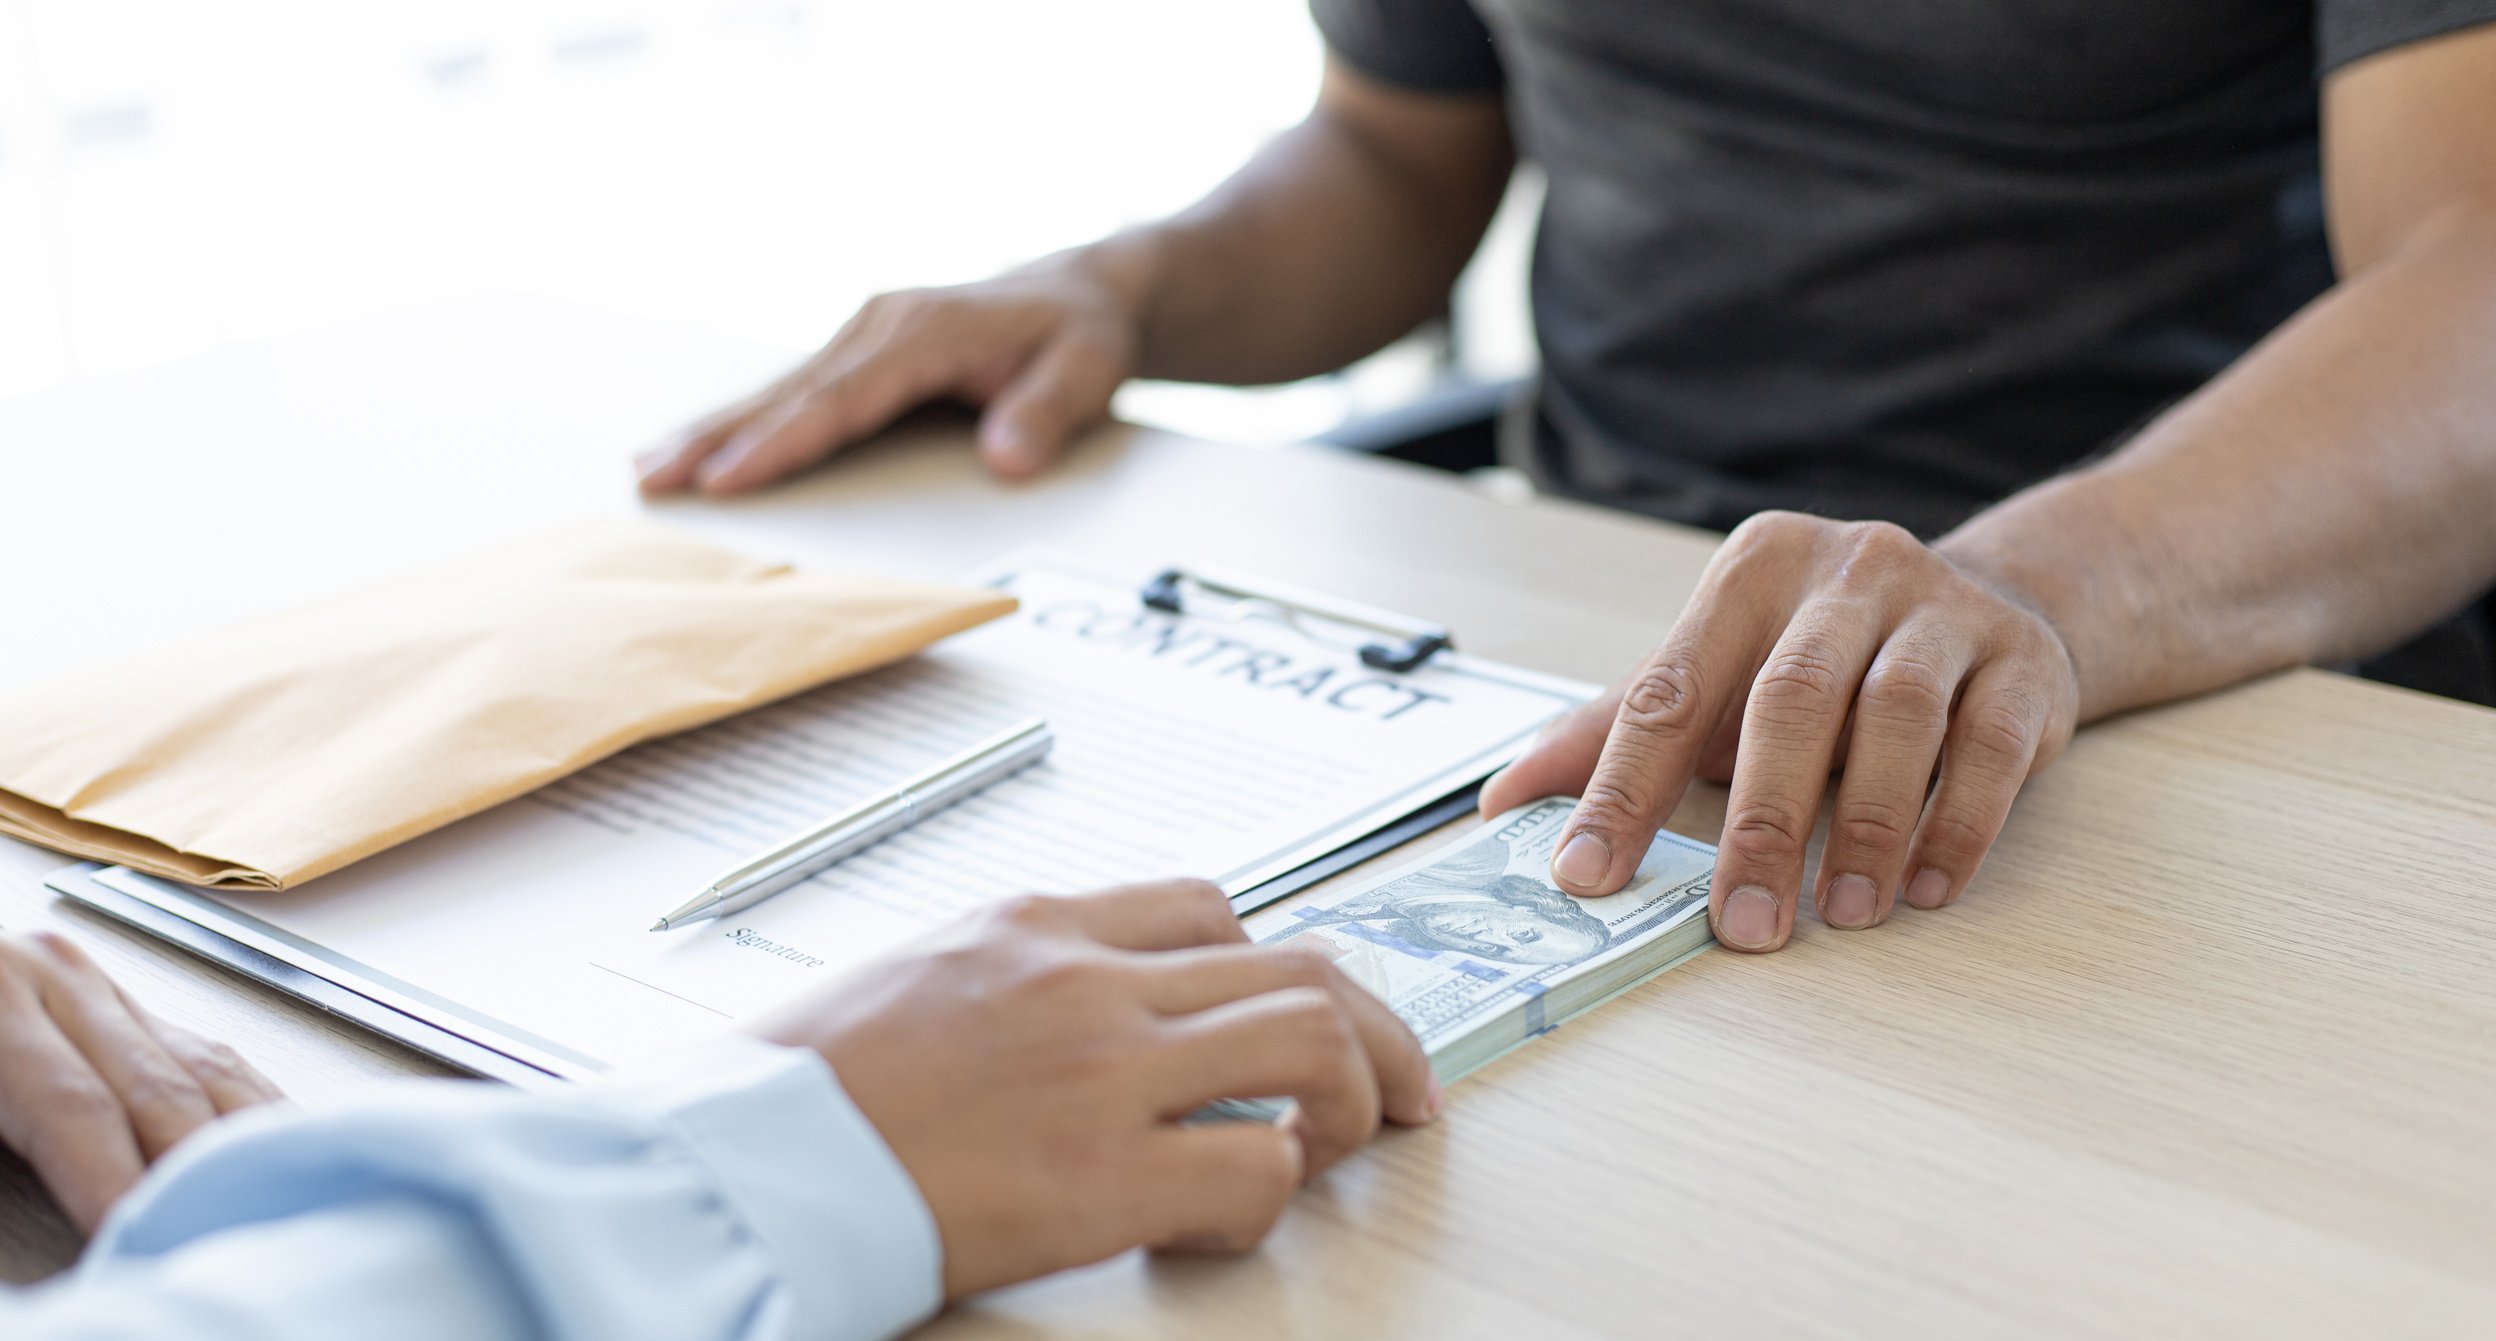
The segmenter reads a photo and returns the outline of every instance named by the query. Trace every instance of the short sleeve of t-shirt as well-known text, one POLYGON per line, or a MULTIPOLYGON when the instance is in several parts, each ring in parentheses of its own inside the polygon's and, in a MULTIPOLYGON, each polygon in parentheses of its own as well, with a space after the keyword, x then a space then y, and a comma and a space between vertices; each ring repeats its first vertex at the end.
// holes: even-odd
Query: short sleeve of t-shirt
POLYGON ((1489 29, 1467 0, 1311 0, 1311 11, 1333 54, 1359 71, 1387 83, 1424 92, 1457 94, 1498 92, 1504 85, 1504 73, 1489 29))
POLYGON ((2316 0, 2319 66, 2325 74, 2366 56, 2478 24, 2496 22, 2496 0, 2316 0))

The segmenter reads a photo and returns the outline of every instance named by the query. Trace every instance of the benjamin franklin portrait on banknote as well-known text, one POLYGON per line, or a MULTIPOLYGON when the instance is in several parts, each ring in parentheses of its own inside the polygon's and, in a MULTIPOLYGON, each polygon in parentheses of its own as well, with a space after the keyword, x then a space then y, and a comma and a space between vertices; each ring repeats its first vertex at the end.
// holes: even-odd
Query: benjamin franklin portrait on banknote
POLYGON ((1447 950, 1509 964, 1568 965, 1592 958, 1610 945, 1610 931, 1575 900, 1536 876, 1508 872, 1509 845, 1496 841, 1469 845, 1451 854, 1449 859, 1307 916, 1267 938, 1267 944, 1354 926, 1362 940, 1384 936, 1425 951, 1447 950))

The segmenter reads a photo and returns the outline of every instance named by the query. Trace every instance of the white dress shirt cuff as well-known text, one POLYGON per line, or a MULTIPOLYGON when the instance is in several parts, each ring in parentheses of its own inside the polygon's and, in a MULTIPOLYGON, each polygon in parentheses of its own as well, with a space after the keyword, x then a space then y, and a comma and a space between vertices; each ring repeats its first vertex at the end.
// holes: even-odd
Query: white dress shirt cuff
POLYGON ((809 1338, 889 1337, 930 1316, 943 1303, 941 1244, 933 1215, 910 1175, 817 1053, 738 1036, 708 1041, 681 1065, 634 1069, 594 1083, 591 1089, 658 1124, 692 1149, 781 1267, 793 1300, 797 1335, 809 1338))

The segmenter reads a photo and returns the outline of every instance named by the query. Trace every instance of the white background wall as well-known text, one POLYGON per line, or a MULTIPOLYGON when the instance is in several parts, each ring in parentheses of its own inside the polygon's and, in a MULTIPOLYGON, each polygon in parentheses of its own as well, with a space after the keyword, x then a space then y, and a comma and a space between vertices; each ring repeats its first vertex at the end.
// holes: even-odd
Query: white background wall
MULTIPOLYGON (((821 340, 862 297, 886 287, 965 279, 1185 204, 1303 112, 1314 91, 1322 48, 1297 0, 0 0, 0 394, 173 357, 211 345, 481 289, 523 287, 804 348, 821 340)), ((1125 411, 1243 440, 1294 436, 1409 392, 1421 374, 1410 354, 1341 379, 1261 394, 1144 387, 1125 411)), ((1516 237, 1478 301, 1504 333, 1474 342, 1489 373, 1523 362, 1516 237)))

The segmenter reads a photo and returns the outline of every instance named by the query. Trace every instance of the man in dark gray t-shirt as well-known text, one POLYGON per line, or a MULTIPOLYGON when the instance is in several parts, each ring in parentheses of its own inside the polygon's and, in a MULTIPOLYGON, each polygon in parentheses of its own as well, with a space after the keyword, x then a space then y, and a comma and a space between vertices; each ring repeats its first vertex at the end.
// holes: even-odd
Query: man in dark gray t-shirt
MULTIPOLYGON (((2088 721, 2304 663, 2341 663, 2390 649, 2496 584, 2496 0, 1937 0, 1847 5, 1804 0, 1314 0, 1330 59, 1316 108, 1190 211, 979 283, 875 299, 805 366, 645 456, 644 489, 739 493, 807 466, 933 396, 980 405, 979 451, 1007 476, 1041 469, 1131 375, 1249 383, 1303 376, 1364 356, 1440 310, 1522 159, 1549 182, 1532 280, 1544 375, 1519 449, 1545 487, 1732 533, 1651 656, 1483 788, 1486 812, 1550 795, 1580 796, 1550 870, 1561 889, 1592 897, 1620 889, 1694 777, 1730 779, 1710 913, 1720 943, 1756 952, 1787 944, 1806 891, 1830 928, 1874 927, 1899 904, 1939 910, 1966 892, 2021 788, 2088 721), (1806 886, 1806 845, 1841 764, 1819 869, 1806 886)), ((2451 657, 2489 693, 2496 674, 2485 642, 2451 657)))
POLYGON ((1548 175, 1532 293, 1544 360, 1536 473, 1567 492, 1725 531, 1767 507, 1893 520, 1928 535, 2082 458, 2212 378, 2332 282, 2319 179, 2315 72, 2496 12, 2496 0, 1925 0, 1907 6, 1798 0, 1626 4, 1618 0, 1314 0, 1318 21, 1337 56, 1387 84, 1435 93, 1504 96, 1522 149, 1548 175))

